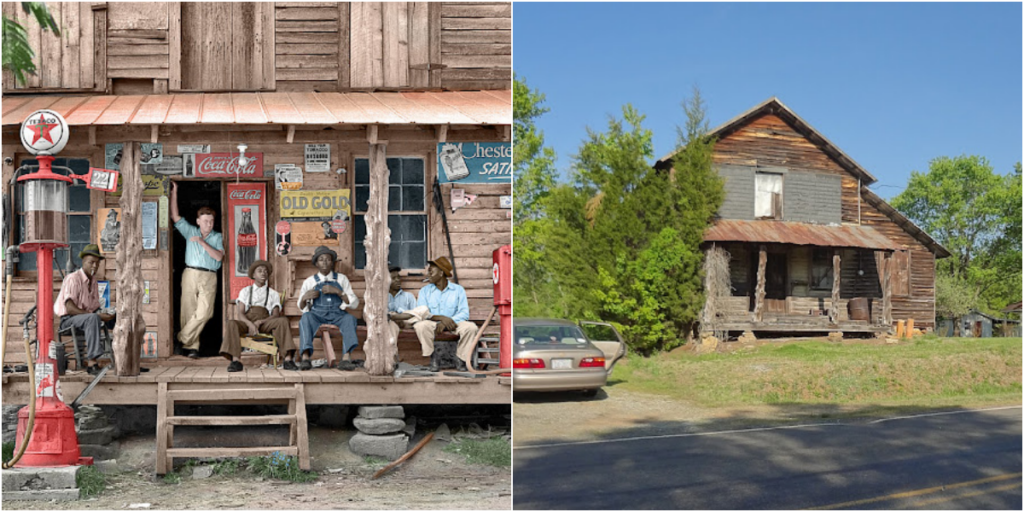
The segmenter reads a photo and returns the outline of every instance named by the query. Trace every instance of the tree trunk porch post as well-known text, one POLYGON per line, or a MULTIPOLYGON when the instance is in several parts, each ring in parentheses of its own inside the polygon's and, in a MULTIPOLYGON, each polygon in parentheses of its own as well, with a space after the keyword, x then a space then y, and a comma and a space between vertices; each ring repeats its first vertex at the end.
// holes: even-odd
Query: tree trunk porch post
POLYGON ((760 245, 759 250, 757 276, 757 282, 755 292, 755 305, 753 315, 755 322, 761 322, 763 318, 764 299, 765 297, 766 268, 767 254, 765 245, 760 245))
POLYGON ((364 343, 364 351, 366 355, 366 367, 370 375, 390 375, 394 369, 394 357, 398 347, 391 342, 388 326, 387 306, 390 283, 390 275, 388 271, 388 254, 391 238, 387 223, 388 211, 389 170, 386 161, 386 143, 376 140, 376 129, 369 134, 370 195, 365 218, 366 228, 365 246, 366 250, 366 264, 365 271, 366 289, 364 300, 363 316, 367 326, 367 337, 364 343))
POLYGON ((117 269, 116 304, 116 320, 112 343, 116 376, 137 376, 141 372, 140 350, 146 327, 142 314, 143 283, 141 257, 142 253, 142 224, 141 209, 143 186, 140 167, 137 161, 136 142, 125 142, 120 174, 123 178, 123 189, 119 204, 122 213, 120 237, 115 254, 117 269))
POLYGON ((829 321, 832 325, 838 325, 839 321, 840 284, 841 278, 841 259, 839 250, 835 250, 832 258, 833 274, 833 282, 831 296, 831 306, 828 313, 829 321))

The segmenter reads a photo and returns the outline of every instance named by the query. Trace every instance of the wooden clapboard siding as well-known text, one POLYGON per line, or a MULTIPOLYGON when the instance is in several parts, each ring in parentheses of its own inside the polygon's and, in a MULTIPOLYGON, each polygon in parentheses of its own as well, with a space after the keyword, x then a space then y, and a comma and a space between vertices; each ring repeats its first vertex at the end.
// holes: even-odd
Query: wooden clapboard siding
POLYGON ((180 80, 180 90, 222 91, 226 90, 241 91, 274 89, 275 22, 274 17, 274 4, 265 2, 201 3, 182 2, 173 6, 171 20, 180 15, 180 34, 172 37, 172 54, 180 54, 180 75, 169 78, 174 85, 180 80))
POLYGON ((339 78, 339 65, 341 10, 338 4, 314 4, 281 2, 274 4, 274 38, 275 85, 278 91, 336 91, 339 78))
POLYGON ((440 38, 441 66, 441 85, 447 89, 508 89, 511 81, 511 37, 512 19, 510 3, 469 4, 453 3, 442 3, 440 11, 440 38))
POLYGON ((169 3, 150 3, 110 2, 107 9, 106 46, 107 61, 105 66, 107 77, 114 79, 143 79, 166 80, 170 76, 169 15, 169 3))
POLYGON ((94 11, 90 3, 68 2, 56 2, 46 4, 61 33, 59 38, 49 30, 43 31, 35 18, 24 12, 19 2, 3 2, 3 14, 25 27, 29 44, 36 54, 33 61, 36 66, 36 75, 26 75, 27 84, 15 84, 13 73, 5 71, 3 75, 3 88, 4 92, 19 90, 52 91, 74 91, 102 89, 106 83, 97 83, 94 69, 96 44, 94 11))

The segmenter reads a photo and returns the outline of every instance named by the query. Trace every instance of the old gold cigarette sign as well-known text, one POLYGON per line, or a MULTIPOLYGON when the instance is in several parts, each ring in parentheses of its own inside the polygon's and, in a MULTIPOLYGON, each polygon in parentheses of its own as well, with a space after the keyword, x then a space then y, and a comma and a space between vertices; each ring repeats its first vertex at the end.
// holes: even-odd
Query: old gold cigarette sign
POLYGON ((337 217, 350 218, 351 212, 350 189, 341 189, 339 190, 327 190, 313 191, 307 190, 295 191, 283 190, 279 193, 280 205, 280 215, 281 219, 300 220, 330 220, 337 217))

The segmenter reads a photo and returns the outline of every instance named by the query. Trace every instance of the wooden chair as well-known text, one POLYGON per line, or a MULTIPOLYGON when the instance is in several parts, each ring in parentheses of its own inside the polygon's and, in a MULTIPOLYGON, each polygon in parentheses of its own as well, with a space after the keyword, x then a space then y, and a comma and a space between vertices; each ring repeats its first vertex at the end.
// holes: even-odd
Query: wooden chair
POLYGON ((321 337, 324 349, 325 356, 327 360, 327 367, 333 367, 338 360, 335 354, 332 342, 331 341, 331 334, 333 333, 338 336, 341 336, 340 329, 336 326, 332 324, 321 324, 313 338, 321 337))
MULTIPOLYGON (((59 329, 59 318, 58 320, 57 341, 66 347, 67 345, 64 341, 64 336, 70 336, 75 358, 76 367, 79 371, 85 368, 84 359, 84 355, 87 349, 85 335, 84 331, 70 326, 63 329, 59 329)), ((106 326, 101 324, 100 331, 100 337, 104 348, 104 352, 100 359, 108 357, 108 355, 113 362, 112 337, 106 326)))
MULTIPOLYGON (((251 350, 268 356, 268 363, 272 363, 275 368, 279 365, 279 350, 276 339, 272 335, 260 333, 255 339, 250 336, 241 336, 240 343, 242 348, 251 350)), ((233 312, 235 311, 236 300, 229 301, 230 306, 229 310, 233 312)), ((234 320, 234 313, 232 313, 232 320, 234 320)))

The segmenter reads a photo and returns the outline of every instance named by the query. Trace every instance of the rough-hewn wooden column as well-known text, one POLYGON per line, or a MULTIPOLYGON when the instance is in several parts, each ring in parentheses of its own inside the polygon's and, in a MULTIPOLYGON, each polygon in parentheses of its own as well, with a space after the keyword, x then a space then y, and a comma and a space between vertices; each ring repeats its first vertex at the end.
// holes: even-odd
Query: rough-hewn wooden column
POLYGON ((137 376, 140 372, 140 349, 145 331, 145 322, 142 315, 142 301, 144 284, 142 277, 142 236, 141 207, 143 188, 140 168, 137 161, 136 142, 124 143, 124 151, 120 166, 123 190, 119 203, 122 212, 120 238, 116 251, 117 277, 116 296, 116 321, 113 337, 113 346, 116 375, 121 376, 137 376))
POLYGON ((391 342, 388 326, 387 306, 390 283, 390 275, 388 271, 388 252, 391 240, 388 225, 388 206, 389 172, 386 163, 386 145, 371 142, 369 154, 370 178, 370 194, 365 218, 366 230, 364 245, 366 252, 366 265, 364 270, 366 289, 364 300, 363 318, 367 326, 367 338, 364 345, 364 351, 366 355, 366 367, 370 375, 390 375, 394 369, 394 356, 398 347, 391 342))
POLYGON ((834 325, 838 325, 840 313, 839 309, 840 293, 841 261, 839 250, 835 250, 833 256, 833 280, 831 300, 831 306, 828 314, 830 323, 834 325))
POLYGON ((755 304, 753 316, 755 322, 761 322, 763 318, 764 298, 766 293, 765 289, 766 275, 765 277, 767 256, 766 247, 762 244, 759 249, 757 276, 757 282, 755 290, 755 304))
POLYGON ((892 327, 892 288, 891 284, 892 266, 892 252, 885 252, 883 262, 883 282, 882 286, 883 300, 883 324, 889 327, 892 327))

